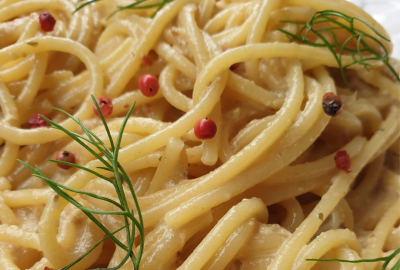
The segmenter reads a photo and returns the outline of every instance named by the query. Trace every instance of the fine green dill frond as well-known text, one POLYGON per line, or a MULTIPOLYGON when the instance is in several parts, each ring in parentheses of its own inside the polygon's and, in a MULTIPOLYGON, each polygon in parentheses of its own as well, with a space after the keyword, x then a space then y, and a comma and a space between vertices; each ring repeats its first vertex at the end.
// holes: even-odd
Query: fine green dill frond
MULTIPOLYGON (((108 238, 110 237, 106 236, 97 243, 89 250, 84 254, 76 260, 70 264, 65 267, 59 270, 67 270, 80 261, 86 256, 90 253, 102 243, 108 238)), ((120 228, 111 233, 113 235, 122 230, 127 227, 125 226, 124 226, 120 228)), ((96 269, 99 270, 101 269, 96 269)), ((114 269, 113 267, 112 269, 114 269)))
MULTIPOLYGON (((86 6, 96 2, 102 1, 100 0, 88 0, 88 1, 78 6, 72 13, 73 14, 74 14, 86 6)), ((80 4, 78 3, 85 1, 83 0, 79 0, 77 4, 80 4)))
MULTIPOLYGON (((162 9, 165 5, 166 4, 171 2, 174 0, 163 0, 159 2, 153 3, 146 5, 142 3, 144 3, 149 1, 151 0, 138 0, 131 4, 124 6, 118 6, 116 10, 110 14, 107 18, 108 19, 115 15, 115 14, 124 10, 136 10, 147 9, 156 8, 155 12, 149 17, 153 19, 160 9, 162 9)), ((100 0, 87 0, 85 3, 81 4, 79 3, 86 1, 84 0, 79 0, 77 3, 78 5, 76 9, 74 10, 72 14, 76 13, 77 12, 86 6, 96 2, 102 1, 100 0)))
POLYGON ((339 12, 331 10, 326 10, 315 13, 311 19, 306 23, 285 20, 279 22, 293 24, 302 26, 298 34, 291 33, 282 29, 276 29, 283 33, 293 42, 303 43, 315 47, 325 47, 331 52, 338 64, 339 70, 346 85, 348 85, 344 72, 344 69, 356 64, 362 65, 365 69, 369 71, 368 67, 374 66, 371 61, 382 61, 400 82, 400 77, 389 63, 390 57, 386 48, 379 39, 355 27, 354 22, 359 21, 365 25, 380 38, 389 42, 391 41, 385 37, 367 22, 361 19, 355 17, 351 17, 339 12), (335 30, 345 30, 350 36, 341 45, 338 41, 335 30), (352 57, 353 62, 347 65, 342 65, 342 59, 344 52, 348 53, 352 57), (307 37, 310 32, 314 34, 323 43, 317 43, 312 41, 307 37), (318 28, 314 26, 325 23, 330 25, 330 27, 318 28), (351 41, 356 41, 356 49, 348 46, 351 41), (324 34, 329 34, 332 38, 334 42, 329 42, 324 34), (371 47, 370 42, 376 45, 379 49, 377 50, 371 47), (339 19, 345 20, 348 24, 341 23, 339 19))
MULTIPOLYGON (((384 262, 382 266, 381 270, 385 270, 388 265, 400 252, 400 248, 396 250, 392 253, 392 254, 386 257, 377 258, 373 259, 351 260, 330 259, 306 259, 306 261, 329 262, 335 262, 354 263, 365 263, 382 261, 384 262)), ((400 258, 397 262, 390 270, 399 270, 400 268, 400 258)))
POLYGON ((135 102, 130 108, 128 113, 124 119, 117 137, 117 141, 114 143, 107 123, 94 97, 92 96, 93 101, 101 119, 105 129, 111 146, 111 150, 91 131, 84 126, 80 119, 76 119, 71 115, 60 109, 56 109, 71 118, 80 126, 87 137, 67 130, 58 124, 42 116, 39 116, 51 125, 49 126, 62 131, 77 142, 106 166, 96 168, 107 174, 113 173, 114 180, 104 175, 100 172, 83 166, 67 162, 49 159, 49 161, 77 168, 92 174, 104 180, 113 185, 118 196, 118 201, 113 201, 112 199, 89 192, 74 189, 64 185, 55 182, 46 177, 41 171, 37 165, 35 168, 18 159, 18 161, 34 173, 32 175, 43 180, 61 197, 79 209, 105 233, 106 237, 99 242, 75 261, 61 269, 66 270, 72 267, 86 256, 102 243, 106 238, 110 238, 116 245, 126 251, 126 255, 122 260, 118 266, 108 269, 118 269, 124 265, 127 260, 131 259, 135 270, 139 270, 140 261, 143 253, 145 236, 143 221, 139 205, 129 177, 118 160, 118 156, 125 127, 135 105, 135 102), (108 211, 96 210, 85 207, 77 201, 71 195, 75 193, 89 196, 93 198, 107 202, 117 207, 119 211, 108 211), (124 217, 125 226, 112 233, 93 215, 115 215, 124 217), (133 209, 130 208, 121 182, 125 182, 128 186, 135 204, 138 219, 135 217, 133 209), (140 236, 140 245, 137 258, 133 252, 135 234, 136 228, 139 232, 140 236), (124 229, 126 230, 127 244, 123 243, 113 235, 124 229), (89 145, 94 146, 101 154, 97 154, 89 145))

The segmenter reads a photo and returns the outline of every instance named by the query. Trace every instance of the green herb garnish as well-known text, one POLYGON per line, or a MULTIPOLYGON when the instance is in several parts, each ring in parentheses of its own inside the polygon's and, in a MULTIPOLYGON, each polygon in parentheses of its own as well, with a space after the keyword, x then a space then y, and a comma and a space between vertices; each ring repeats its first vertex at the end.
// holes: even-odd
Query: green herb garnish
MULTIPOLYGON (((154 13, 149 17, 153 18, 157 14, 159 10, 165 6, 168 3, 172 2, 174 0, 163 0, 159 2, 152 4, 145 5, 144 3, 150 0, 139 0, 129 5, 123 6, 117 6, 117 10, 110 14, 107 18, 108 19, 117 13, 124 10, 133 10, 146 9, 153 8, 157 7, 157 8, 154 13)), ((88 5, 102 0, 89 0, 84 3, 80 5, 74 10, 72 14, 76 13, 77 12, 84 7, 88 5)), ((82 2, 86 0, 84 0, 79 0, 78 3, 82 2)))
POLYGON ((366 33, 359 29, 354 27, 354 21, 358 21, 363 23, 375 33, 379 37, 389 42, 391 41, 382 35, 367 22, 361 19, 355 17, 351 17, 339 12, 331 10, 327 10, 315 13, 309 22, 304 23, 292 21, 279 21, 283 23, 289 23, 303 26, 300 31, 298 36, 282 29, 276 29, 279 31, 287 35, 290 40, 295 41, 316 47, 325 47, 330 50, 338 64, 340 72, 347 87, 349 87, 343 70, 355 64, 361 64, 366 70, 373 65, 369 61, 381 61, 389 68, 399 82, 400 78, 399 76, 389 62, 390 58, 389 54, 384 45, 376 38, 366 33), (336 35, 335 30, 344 30, 350 34, 343 44, 339 44, 336 35), (344 52, 351 54, 353 62, 344 66, 342 64, 342 56, 344 52), (376 50, 369 46, 366 41, 368 38, 379 46, 383 53, 383 56, 376 50), (314 33, 323 43, 316 43, 306 38, 309 32, 314 33), (329 23, 331 27, 318 29, 314 29, 314 25, 329 23), (323 32, 331 34, 333 39, 333 43, 330 43, 322 34, 323 32), (347 46, 351 40, 356 41, 356 48, 352 48, 347 46), (350 25, 345 25, 336 19, 343 19, 350 25))
POLYGON ((93 3, 101 1, 102 0, 89 0, 84 3, 79 5, 79 3, 86 1, 84 0, 78 0, 77 3, 78 7, 71 13, 74 14, 84 7, 93 3))
MULTIPOLYGON (((384 263, 382 266, 381 270, 385 270, 388 265, 392 259, 394 259, 396 255, 400 253, 400 248, 396 250, 392 253, 392 254, 386 257, 384 257, 372 259, 354 260, 354 261, 349 260, 331 259, 325 259, 327 260, 319 259, 306 259, 306 261, 329 262, 334 262, 332 261, 338 262, 355 263, 374 262, 383 261, 384 263)), ((400 268, 400 258, 397 262, 390 270, 399 270, 400 268)))
POLYGON ((88 192, 73 189, 53 181, 43 175, 38 167, 34 168, 19 159, 18 161, 33 172, 33 176, 43 179, 57 194, 78 208, 102 230, 107 235, 88 251, 75 261, 60 270, 66 270, 70 268, 81 260, 92 251, 106 239, 109 238, 117 245, 127 252, 125 257, 118 266, 109 269, 119 269, 130 258, 132 261, 135 270, 138 270, 144 247, 144 228, 142 216, 134 190, 130 180, 126 172, 118 161, 118 155, 124 129, 135 104, 132 105, 121 126, 115 145, 104 117, 93 95, 92 98, 107 133, 111 146, 111 150, 92 132, 85 127, 80 120, 62 110, 53 108, 63 113, 78 123, 87 136, 87 138, 79 134, 69 131, 52 121, 40 115, 40 117, 50 124, 51 128, 61 130, 85 148, 106 166, 97 168, 114 173, 114 180, 103 175, 88 168, 71 163, 54 160, 49 161, 74 167, 87 171, 113 185, 119 198, 119 202, 88 192), (121 210, 119 211, 103 211, 90 209, 83 206, 69 195, 65 190, 75 193, 82 194, 113 204, 121 210), (125 225, 112 233, 94 217, 93 214, 106 215, 121 215, 124 219, 125 225), (138 219, 136 219, 133 210, 129 208, 127 200, 122 185, 122 181, 126 182, 132 195, 135 205, 137 211, 138 219), (133 251, 136 227, 140 235, 140 246, 137 258, 133 251), (127 246, 119 241, 113 234, 125 229, 127 238, 127 246), (101 152, 102 156, 93 151, 86 143, 93 145, 101 152))
POLYGON ((29 42, 26 42, 26 44, 31 46, 36 47, 38 44, 38 42, 34 42, 33 41, 29 42))

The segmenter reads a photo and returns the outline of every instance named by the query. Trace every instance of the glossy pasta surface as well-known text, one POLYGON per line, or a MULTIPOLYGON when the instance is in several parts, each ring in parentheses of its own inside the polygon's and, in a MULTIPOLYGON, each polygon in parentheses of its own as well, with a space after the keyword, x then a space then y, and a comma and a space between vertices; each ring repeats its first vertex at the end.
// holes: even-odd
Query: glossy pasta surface
MULTIPOLYGON (((141 270, 316 270, 335 269, 380 270, 383 262, 352 264, 341 262, 314 262, 305 259, 327 259, 360 260, 387 256, 400 247, 400 121, 400 84, 392 72, 399 74, 400 63, 390 58, 391 71, 382 61, 375 61, 367 70, 359 63, 344 70, 345 82, 340 74, 337 60, 329 49, 290 40, 280 29, 292 34, 300 34, 301 25, 290 22, 306 23, 317 11, 332 10, 363 20, 373 27, 381 36, 359 21, 354 25, 372 36, 380 43, 369 41, 370 47, 382 54, 393 49, 383 28, 361 9, 343 0, 175 0, 167 3, 150 19, 155 9, 127 9, 107 18, 119 6, 129 5, 130 1, 104 0, 88 5, 74 13, 77 2, 68 0, 0 0, 0 270, 40 269, 61 269, 77 259, 106 235, 81 211, 56 194, 44 181, 33 176, 17 159, 39 168, 46 177, 69 188, 92 193, 119 202, 113 185, 85 171, 74 168, 64 169, 49 161, 65 150, 74 155, 75 163, 107 176, 100 161, 64 133, 56 129, 30 126, 31 116, 42 113, 66 129, 85 136, 81 126, 53 108, 62 109, 75 117, 110 147, 103 124, 94 111, 91 96, 111 98, 112 110, 106 120, 114 141, 131 104, 137 103, 123 133, 118 160, 128 174, 142 212, 145 236, 141 270), (215 123, 217 131, 211 139, 198 138, 194 129, 197 122, 206 117, 215 123), (340 97, 342 109, 333 117, 324 112, 322 105, 326 92, 340 97), (149 73, 158 80, 159 90, 139 90, 141 77, 149 73), (39 20, 41 12, 49 12, 57 21, 52 31, 44 32, 39 20), (350 157, 349 170, 341 170, 335 153, 342 150, 350 157)), ((70 269, 78 270, 116 267, 127 253, 108 239, 70 269)), ((76 201, 93 210, 118 211, 114 205, 83 194, 70 193, 76 201)), ((111 232, 124 225, 123 216, 95 215, 96 219, 111 232)), ((328 33, 321 36, 329 42, 347 43, 348 33, 334 28, 337 41, 328 33)), ((343 66, 352 62, 355 56, 345 51, 340 60, 343 66)), ((134 202, 127 184, 122 183, 129 205, 134 209, 134 202)), ((126 232, 117 232, 116 239, 127 244, 126 232)), ((137 231, 133 251, 138 254, 140 239, 137 231)), ((310 39, 317 44, 323 44, 322 38, 311 34, 310 39)), ((134 270, 133 262, 129 261, 119 269, 134 270)), ((400 254, 387 266, 388 270, 399 260, 400 254)), ((354 40, 347 45, 355 50, 358 45, 354 40)))

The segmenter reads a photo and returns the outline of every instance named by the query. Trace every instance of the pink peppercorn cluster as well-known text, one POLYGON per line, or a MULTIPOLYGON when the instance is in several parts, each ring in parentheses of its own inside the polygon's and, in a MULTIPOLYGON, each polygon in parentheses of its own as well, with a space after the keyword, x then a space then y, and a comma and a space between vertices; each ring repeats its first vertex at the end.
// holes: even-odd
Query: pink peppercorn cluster
POLYGON ((42 127, 48 127, 49 125, 46 121, 41 118, 40 115, 48 119, 50 119, 49 117, 43 114, 34 114, 29 120, 28 122, 30 126, 32 129, 42 127))
POLYGON ((151 97, 155 96, 158 92, 159 88, 159 83, 157 78, 150 74, 144 74, 139 80, 139 89, 143 95, 147 97, 151 97))
POLYGON ((217 127, 215 122, 212 120, 208 118, 204 118, 197 121, 194 127, 194 132, 196 137, 203 140, 212 139, 215 135, 217 131, 217 127))
MULTIPOLYGON (((96 101, 101 112, 104 118, 106 118, 112 114, 113 108, 112 100, 110 98, 103 96, 99 98, 96 101)), ((93 104, 93 109, 94 113, 98 116, 100 116, 96 106, 94 105, 93 104)))
POLYGON ((346 151, 342 150, 341 150, 337 152, 334 158, 335 162, 337 168, 347 173, 347 174, 350 173, 351 163, 350 158, 346 151))
POLYGON ((48 12, 44 12, 39 15, 39 20, 41 27, 41 29, 45 32, 49 32, 53 31, 55 26, 56 22, 55 18, 49 13, 48 12))
MULTIPOLYGON (((61 161, 70 163, 75 164, 75 155, 69 151, 65 150, 64 150, 57 153, 56 158, 57 161, 61 161)), ((67 170, 71 168, 71 166, 66 164, 57 163, 57 166, 62 169, 67 170)))
POLYGON ((323 96, 322 103, 323 109, 326 114, 333 117, 339 115, 343 107, 340 97, 330 92, 328 92, 323 96))

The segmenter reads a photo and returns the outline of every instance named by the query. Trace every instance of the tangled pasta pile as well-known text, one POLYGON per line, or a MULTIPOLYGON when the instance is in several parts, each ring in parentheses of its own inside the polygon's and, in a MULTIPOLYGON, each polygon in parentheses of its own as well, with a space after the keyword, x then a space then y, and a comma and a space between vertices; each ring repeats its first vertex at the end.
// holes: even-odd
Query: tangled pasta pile
MULTIPOLYGON (((103 105, 111 106, 106 117, 112 139, 116 140, 125 115, 135 100, 136 105, 123 133, 118 160, 128 174, 140 206, 144 227, 144 250, 139 269, 236 270, 380 269, 382 262, 360 263, 306 261, 311 258, 355 260, 387 256, 400 247, 399 105, 400 85, 393 73, 400 74, 397 60, 380 57, 392 49, 385 30, 362 10, 344 0, 220 0, 140 1, 133 9, 123 9, 106 19, 119 6, 130 5, 130 1, 101 0, 88 5, 73 14, 76 4, 68 0, 1 0, 0 8, 0 270, 60 268, 76 260, 105 236, 104 232, 80 210, 59 196, 41 179, 33 176, 17 159, 39 168, 46 177, 69 188, 95 194, 119 202, 113 185, 86 171, 50 163, 48 159, 62 159, 70 152, 74 158, 65 159, 103 175, 108 173, 98 167, 103 164, 83 147, 60 130, 49 128, 36 114, 45 115, 67 130, 86 136, 78 124, 52 107, 61 109, 74 116, 111 148, 102 120, 94 113, 91 94, 97 99, 103 96, 103 105), (368 22, 355 21, 354 26, 372 37, 364 41, 349 38, 349 33, 324 21, 318 25, 321 35, 309 31, 308 41, 296 42, 291 36, 301 35, 301 23, 309 22, 317 11, 333 10, 368 22), (341 97, 340 111, 333 117, 325 113, 321 104, 325 93, 341 97), (202 119, 216 124, 215 136, 200 135, 193 127, 202 119), (371 54, 375 57, 365 70, 360 58, 371 54), (339 149, 348 160, 341 165, 335 157, 339 149), (46 11, 56 20, 55 26, 43 16, 46 11), (326 48, 317 44, 337 43, 340 47, 326 48), (344 71, 346 82, 337 69, 348 66, 344 71), (150 84, 156 88, 139 89, 150 84)), ((92 269, 118 266, 127 252, 108 239, 70 269, 92 269)), ((70 193, 82 205, 93 210, 118 211, 117 206, 83 194, 70 193)), ((123 216, 93 214, 110 233, 125 225, 123 216)), ((129 207, 136 208, 129 189, 125 181, 122 185, 129 207)), ((114 234, 117 239, 126 245, 127 234, 123 231, 114 234)), ((141 238, 136 231, 134 253, 138 254, 141 238)), ((120 269, 134 269, 132 262, 128 260, 120 269)), ((399 260, 399 255, 389 263, 388 270, 399 260)), ((340 17, 337 22, 349 24, 340 17)))

